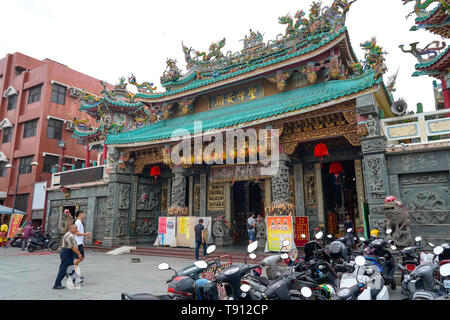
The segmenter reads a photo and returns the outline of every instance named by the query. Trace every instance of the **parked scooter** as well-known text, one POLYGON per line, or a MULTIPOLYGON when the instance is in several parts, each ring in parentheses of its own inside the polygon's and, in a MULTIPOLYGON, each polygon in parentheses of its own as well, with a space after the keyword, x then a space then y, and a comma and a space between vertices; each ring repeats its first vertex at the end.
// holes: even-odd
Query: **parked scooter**
POLYGON ((444 260, 438 261, 444 250, 442 246, 438 246, 433 249, 434 256, 431 263, 422 264, 418 266, 411 272, 410 272, 404 267, 400 265, 399 266, 405 274, 402 284, 402 293, 404 292, 409 295, 409 300, 433 300, 448 293, 447 284, 450 288, 450 284, 447 279, 447 276, 442 277, 440 267, 444 266, 443 269, 444 275, 447 273, 445 265, 450 263, 450 260, 444 260))
POLYGON ((37 250, 49 249, 49 247, 50 237, 48 233, 42 234, 40 226, 38 229, 33 232, 33 236, 28 240, 27 250, 31 253, 37 250))
POLYGON ((367 264, 367 259, 363 256, 358 256, 355 260, 356 267, 352 273, 344 273, 341 278, 340 284, 340 288, 338 291, 336 299, 339 300, 389 300, 389 291, 381 274, 374 265, 367 264))
MULTIPOLYGON (((380 269, 381 274, 385 280, 386 284, 390 285, 393 290, 397 289, 394 275, 397 268, 397 264, 393 255, 387 248, 391 243, 384 239, 379 238, 374 240, 373 240, 365 250, 368 256, 369 256, 368 260, 370 261, 380 269)), ((386 234, 388 235, 392 233, 392 229, 387 229, 386 234)), ((391 246, 391 249, 396 250, 395 246, 391 246)))
POLYGON ((275 280, 283 274, 285 274, 290 271, 288 266, 279 266, 278 264, 289 257, 282 253, 283 249, 286 251, 290 243, 290 240, 284 240, 278 254, 269 256, 263 259, 261 263, 261 266, 265 272, 266 275, 269 280, 275 280))
MULTIPOLYGON (((172 270, 175 274, 165 283, 168 284, 168 295, 155 295, 148 293, 143 293, 131 295, 127 293, 122 293, 121 296, 122 300, 201 300, 201 292, 199 289, 210 281, 200 278, 201 273, 215 264, 220 264, 220 259, 216 259, 208 263, 204 261, 197 261, 193 264, 185 268, 178 272, 170 267, 170 265, 166 263, 162 263, 158 266, 159 270, 172 270)), ((207 248, 207 255, 209 255, 215 251, 216 247, 217 246, 213 245, 207 248)), ((217 291, 216 287, 210 286, 214 289, 217 291)))

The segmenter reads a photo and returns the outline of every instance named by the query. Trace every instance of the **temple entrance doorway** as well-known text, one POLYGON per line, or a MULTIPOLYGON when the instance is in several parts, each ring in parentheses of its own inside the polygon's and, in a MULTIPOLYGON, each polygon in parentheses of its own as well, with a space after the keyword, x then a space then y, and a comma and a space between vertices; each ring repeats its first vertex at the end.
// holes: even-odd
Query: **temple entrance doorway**
POLYGON ((264 192, 262 189, 262 183, 254 181, 240 181, 232 183, 231 200, 231 223, 234 235, 234 243, 238 245, 248 244, 247 224, 247 220, 251 212, 255 212, 256 216, 260 215, 263 216, 264 212, 264 201, 263 196, 264 192))
POLYGON ((345 234, 344 223, 349 215, 355 229, 357 227, 355 222, 359 215, 358 210, 358 203, 356 182, 355 165, 353 160, 348 161, 339 161, 339 163, 342 167, 342 173, 330 173, 330 167, 332 163, 324 164, 322 170, 322 178, 325 218, 325 228, 326 232, 337 236, 345 234))

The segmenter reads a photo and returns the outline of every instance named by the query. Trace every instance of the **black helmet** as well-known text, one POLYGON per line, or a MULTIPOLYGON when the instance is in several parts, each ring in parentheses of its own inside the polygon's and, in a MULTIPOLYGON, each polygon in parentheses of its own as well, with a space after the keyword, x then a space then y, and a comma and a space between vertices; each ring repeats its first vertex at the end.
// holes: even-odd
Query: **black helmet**
POLYGON ((340 241, 333 241, 329 246, 328 252, 329 252, 330 257, 334 260, 342 259, 343 258, 347 256, 347 247, 340 241))

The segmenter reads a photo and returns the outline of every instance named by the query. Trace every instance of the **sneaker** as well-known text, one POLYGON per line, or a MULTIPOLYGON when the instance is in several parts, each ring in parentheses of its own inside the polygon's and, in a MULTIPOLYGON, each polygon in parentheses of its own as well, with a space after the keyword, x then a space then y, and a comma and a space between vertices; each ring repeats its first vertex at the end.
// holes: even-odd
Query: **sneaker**
POLYGON ((53 289, 64 289, 66 288, 60 285, 58 286, 54 285, 53 289))

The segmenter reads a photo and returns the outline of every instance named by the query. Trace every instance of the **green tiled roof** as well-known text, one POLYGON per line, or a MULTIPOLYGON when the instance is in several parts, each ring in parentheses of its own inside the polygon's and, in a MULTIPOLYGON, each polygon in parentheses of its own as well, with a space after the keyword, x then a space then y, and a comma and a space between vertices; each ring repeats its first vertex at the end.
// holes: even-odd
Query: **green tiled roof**
POLYGON ((75 130, 72 136, 72 137, 77 138, 86 138, 92 136, 94 136, 99 133, 103 131, 103 125, 102 123, 99 127, 92 131, 81 131, 75 130))
POLYGON ((450 45, 448 45, 447 48, 438 55, 433 59, 430 61, 422 63, 416 64, 415 67, 417 69, 422 69, 427 68, 437 62, 449 51, 450 45))
POLYGON ((425 75, 430 76, 439 75, 440 73, 439 71, 435 70, 428 71, 424 70, 425 71, 417 71, 412 74, 413 77, 417 77, 425 75))
POLYGON ((198 79, 181 88, 173 89, 169 91, 157 94, 144 94, 140 93, 136 94, 136 98, 150 99, 154 99, 172 95, 180 93, 201 87, 224 80, 261 68, 280 62, 284 61, 297 56, 302 55, 315 50, 327 44, 335 39, 345 32, 348 28, 344 27, 334 34, 326 33, 320 35, 323 37, 320 42, 314 45, 308 46, 302 50, 294 52, 289 54, 285 54, 273 59, 264 62, 258 63, 243 69, 233 72, 222 75, 218 77, 201 80, 198 79))
POLYGON ((108 135, 106 143, 110 145, 119 144, 129 144, 147 142, 164 139, 171 139, 173 132, 177 129, 184 129, 192 133, 194 132, 194 121, 202 121, 202 127, 203 131, 225 128, 278 115, 334 100, 367 89, 378 83, 382 83, 382 77, 374 79, 375 72, 369 72, 357 78, 345 80, 339 80, 324 82, 302 88, 284 92, 275 95, 254 100, 235 105, 193 114, 166 120, 148 125, 134 130, 122 133, 108 135))
POLYGON ((416 23, 420 23, 427 20, 428 19, 434 15, 442 6, 439 2, 439 5, 435 8, 429 12, 426 15, 419 17, 418 16, 415 20, 416 23))

